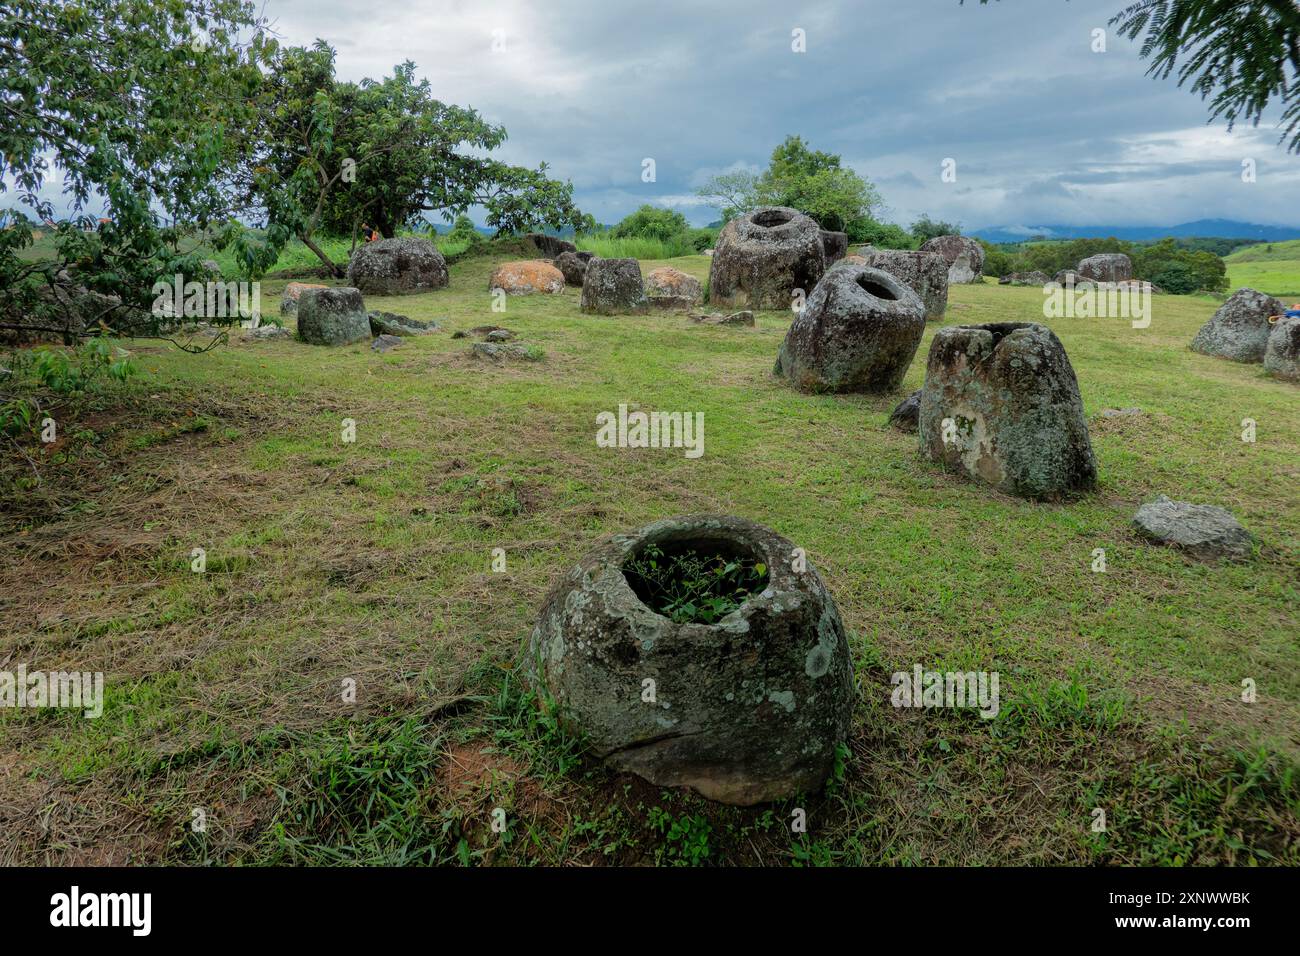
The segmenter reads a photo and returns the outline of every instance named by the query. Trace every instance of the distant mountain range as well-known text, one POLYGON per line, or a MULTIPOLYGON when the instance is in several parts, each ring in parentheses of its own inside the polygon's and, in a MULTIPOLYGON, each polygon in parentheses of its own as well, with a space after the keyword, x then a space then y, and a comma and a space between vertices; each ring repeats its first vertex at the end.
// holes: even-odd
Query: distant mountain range
POLYGON ((1251 239, 1269 242, 1276 242, 1300 238, 1300 225, 1293 227, 1263 225, 1223 219, 1204 219, 1172 226, 1076 226, 1072 225, 1002 226, 973 230, 968 235, 994 243, 1020 242, 1035 237, 1054 239, 1103 238, 1112 237, 1128 241, 1158 240, 1165 237, 1184 238, 1210 238, 1251 239))

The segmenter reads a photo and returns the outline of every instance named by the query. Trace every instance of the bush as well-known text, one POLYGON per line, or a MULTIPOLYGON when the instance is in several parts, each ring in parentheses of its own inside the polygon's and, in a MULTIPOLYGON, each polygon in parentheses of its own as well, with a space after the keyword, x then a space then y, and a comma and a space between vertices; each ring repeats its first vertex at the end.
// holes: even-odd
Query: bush
POLYGON ((883 223, 865 217, 849 221, 846 227, 846 233, 851 244, 868 243, 879 248, 894 249, 912 249, 916 246, 913 236, 901 227, 892 223, 883 223))
POLYGON ((690 230, 689 237, 694 250, 698 253, 713 247, 716 243, 720 230, 715 228, 702 227, 690 230))
POLYGON ((625 218, 610 230, 610 236, 617 239, 630 238, 648 238, 666 242, 691 233, 691 228, 683 215, 677 211, 645 204, 625 218))
POLYGON ((1211 252, 1194 250, 1182 247, 1176 240, 1169 238, 1134 252, 1134 276, 1152 282, 1171 293, 1188 294, 1195 292, 1223 292, 1228 288, 1226 265, 1220 257, 1211 252))

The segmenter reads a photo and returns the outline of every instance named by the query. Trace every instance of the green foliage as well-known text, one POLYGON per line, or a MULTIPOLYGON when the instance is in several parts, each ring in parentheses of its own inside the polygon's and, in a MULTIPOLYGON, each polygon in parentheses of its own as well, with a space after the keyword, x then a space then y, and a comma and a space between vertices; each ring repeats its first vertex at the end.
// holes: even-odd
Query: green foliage
POLYGON ((722 211, 724 222, 751 210, 760 204, 758 198, 758 175, 748 170, 741 169, 728 171, 713 177, 697 190, 697 194, 722 211))
POLYGON ((773 150, 768 167, 759 176, 747 170, 733 170, 714 177, 696 192, 722 210, 724 221, 762 205, 788 206, 800 210, 815 219, 826 230, 847 231, 848 224, 856 220, 870 219, 874 210, 881 204, 881 197, 875 187, 851 169, 844 167, 840 156, 822 151, 811 150, 800 136, 789 136, 773 150))
POLYGON ((1292 0, 1140 0, 1121 11, 1110 22, 1132 40, 1146 32, 1140 54, 1152 62, 1147 74, 1164 79, 1177 69, 1178 82, 1210 101, 1211 119, 1225 118, 1230 132, 1239 117, 1258 125, 1270 103, 1281 108, 1282 137, 1291 152, 1300 152, 1300 7, 1292 0))
MULTIPOLYGON (((28 215, 10 209, 13 228, 0 241, 0 323, 13 316, 43 318, 52 308, 38 292, 60 269, 75 263, 79 280, 95 291, 119 295, 126 305, 147 309, 151 285, 159 276, 199 277, 199 259, 177 251, 184 231, 171 223, 225 223, 216 233, 223 243, 234 242, 243 228, 233 220, 225 186, 234 168, 238 140, 230 132, 250 124, 249 104, 261 80, 259 65, 275 51, 250 3, 240 0, 84 0, 78 3, 11 0, 0 21, 0 101, 5 117, 0 126, 0 190, 12 183, 18 202, 39 220, 53 219, 53 204, 41 192, 51 168, 57 168, 75 216, 55 229, 55 262, 23 263, 17 253, 33 241, 28 215), (92 199, 105 206, 102 220, 85 213, 92 199)), ((149 332, 157 325, 147 311, 128 311, 134 331, 149 332)))
POLYGON ((767 579, 767 568, 761 563, 718 555, 701 555, 691 548, 668 554, 656 545, 649 545, 626 566, 625 573, 640 582, 638 593, 651 608, 678 623, 693 622, 711 624, 737 609, 754 593, 761 590, 767 579))
MULTIPOLYGON (((268 223, 291 232, 312 248, 317 231, 353 236, 364 223, 388 238, 422 220, 425 213, 436 212, 449 222, 472 206, 485 208, 487 225, 506 235, 542 225, 561 227, 585 222, 572 201, 572 186, 549 179, 544 164, 532 169, 505 164, 489 155, 506 140, 505 128, 486 122, 476 111, 434 100, 428 80, 415 80, 415 64, 407 60, 381 81, 339 82, 334 77, 335 51, 321 40, 310 48, 294 47, 279 51, 259 97, 257 134, 250 142, 244 180, 248 203, 264 210, 268 223)), ((337 275, 343 272, 322 249, 312 249, 337 275)))
POLYGON ((851 169, 843 167, 839 155, 810 150, 800 136, 788 136, 773 152, 767 169, 758 180, 755 195, 760 205, 775 205, 795 208, 812 217, 825 229, 843 231, 849 222, 869 216, 882 201, 875 187, 851 169))
POLYGON ((939 220, 932 220, 928 214, 924 214, 911 225, 911 232, 918 247, 931 239, 946 235, 961 235, 961 226, 939 220))
POLYGON ((458 245, 471 246, 483 241, 483 237, 468 216, 461 214, 456 217, 452 229, 443 237, 448 245, 458 245))
POLYGON ((878 248, 907 250, 915 248, 916 244, 913 236, 897 224, 880 222, 866 217, 862 217, 848 222, 846 230, 849 242, 853 244, 869 244, 878 248))
POLYGON ((1182 248, 1172 239, 1166 239, 1152 245, 1135 249, 1132 254, 1135 276, 1153 282, 1170 293, 1221 292, 1227 289, 1226 263, 1212 252, 1182 248))
POLYGON ((1151 62, 1147 74, 1165 80, 1177 69, 1178 83, 1210 101, 1212 119, 1225 118, 1230 132, 1240 117, 1258 125, 1270 103, 1281 108, 1282 140, 1291 152, 1300 152, 1300 8, 1294 0, 1137 0, 1110 19, 1120 34, 1135 39, 1144 34, 1140 55, 1151 62))
POLYGON ((609 231, 609 235, 614 238, 649 238, 667 242, 690 231, 689 223, 681 213, 674 210, 645 204, 626 217, 609 231))
POLYGON ((663 836, 664 844, 657 854, 657 862, 666 862, 674 866, 702 866, 711 854, 709 843, 713 825, 702 815, 686 815, 675 818, 660 806, 651 806, 647 815, 647 821, 651 829, 663 836))
POLYGON ((38 384, 57 393, 70 394, 92 390, 105 378, 122 382, 137 372, 127 351, 110 343, 105 337, 95 337, 84 342, 74 351, 56 348, 43 348, 35 350, 31 361, 31 371, 38 384))

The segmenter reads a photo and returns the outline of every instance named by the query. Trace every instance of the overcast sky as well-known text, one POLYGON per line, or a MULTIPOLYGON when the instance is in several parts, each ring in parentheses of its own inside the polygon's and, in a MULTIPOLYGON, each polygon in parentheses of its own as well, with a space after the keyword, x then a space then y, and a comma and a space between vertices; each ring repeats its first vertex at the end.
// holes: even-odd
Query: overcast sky
POLYGON ((1169 225, 1207 217, 1294 225, 1300 205, 1300 160, 1277 147, 1278 131, 1270 122, 1227 134, 1222 122, 1206 126, 1206 104, 1170 80, 1150 79, 1134 43, 1113 34, 1106 21, 1130 0, 1007 0, 987 6, 955 0, 835 0, 807 5, 781 0, 363 0, 264 0, 281 42, 305 45, 320 36, 336 48, 341 79, 385 76, 397 62, 411 58, 441 100, 474 107, 510 133, 500 157, 527 166, 547 161, 555 177, 572 180, 580 208, 612 223, 645 201, 677 208, 698 225, 719 217, 693 194, 712 173, 739 166, 760 169, 785 134, 799 134, 815 148, 842 154, 844 161, 877 185, 886 203, 885 218, 907 224, 923 212, 973 228, 1061 223, 1079 225, 1169 225), (1242 159, 1256 160, 1257 182, 1242 183, 1242 159), (1094 29, 1107 29, 1105 53, 1092 52, 1094 29), (642 162, 655 159, 656 182, 642 182, 642 162), (941 181, 943 160, 956 163, 956 182, 941 181), (806 36, 806 53, 791 49, 796 28, 806 36))

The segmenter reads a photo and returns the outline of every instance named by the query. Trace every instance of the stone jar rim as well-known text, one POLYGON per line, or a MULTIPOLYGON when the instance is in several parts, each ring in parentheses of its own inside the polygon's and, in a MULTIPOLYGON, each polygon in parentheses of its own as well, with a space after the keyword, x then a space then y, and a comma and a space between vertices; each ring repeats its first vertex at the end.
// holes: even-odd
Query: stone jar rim
POLYGON ((746 619, 768 608, 783 593, 796 594, 801 592, 795 584, 796 573, 788 563, 790 556, 773 554, 772 548, 778 542, 759 528, 736 527, 735 518, 724 522, 720 516, 693 516, 656 522, 629 534, 616 536, 616 550, 607 566, 616 577, 615 586, 620 601, 625 601, 674 628, 702 628, 709 632, 734 629, 736 619, 746 619), (646 604, 628 579, 625 567, 649 545, 663 546, 666 542, 707 545, 725 544, 751 555, 766 564, 767 580, 762 591, 751 594, 740 606, 713 624, 694 622, 677 623, 646 604))

